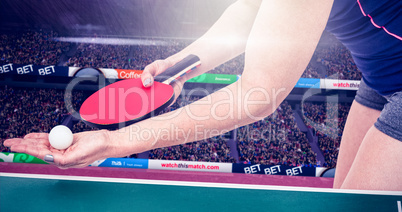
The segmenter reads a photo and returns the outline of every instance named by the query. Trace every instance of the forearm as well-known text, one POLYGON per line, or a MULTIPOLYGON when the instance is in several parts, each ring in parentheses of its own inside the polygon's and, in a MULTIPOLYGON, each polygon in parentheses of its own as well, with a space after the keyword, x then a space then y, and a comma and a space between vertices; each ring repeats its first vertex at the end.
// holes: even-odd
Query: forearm
POLYGON ((168 113, 146 120, 134 125, 129 126, 118 131, 111 132, 111 142, 115 145, 118 150, 117 156, 122 156, 157 148, 176 145, 196 141, 215 136, 261 119, 267 116, 274 111, 279 103, 274 100, 277 93, 266 92, 264 88, 255 87, 249 80, 240 80, 233 84, 191 104, 168 113))
POLYGON ((245 51, 247 40, 257 13, 260 2, 259 0, 240 0, 231 5, 218 20, 205 34, 190 45, 178 53, 168 58, 172 63, 176 63, 188 55, 191 54, 197 55, 201 60, 202 65, 195 71, 190 73, 186 76, 186 80, 192 78, 206 72, 227 61, 239 55, 245 51))

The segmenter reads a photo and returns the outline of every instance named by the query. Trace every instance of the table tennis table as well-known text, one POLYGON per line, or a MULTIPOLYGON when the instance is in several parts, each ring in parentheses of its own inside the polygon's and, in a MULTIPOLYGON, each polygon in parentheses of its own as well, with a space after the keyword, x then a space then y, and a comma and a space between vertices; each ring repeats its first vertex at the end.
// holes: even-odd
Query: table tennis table
POLYGON ((328 188, 332 179, 304 177, 252 175, 229 173, 210 173, 150 170, 145 170, 91 167, 80 169, 61 170, 50 165, 0 163, 0 211, 92 211, 262 211, 373 211, 386 211, 401 212, 402 192, 380 191, 340 190, 328 188))

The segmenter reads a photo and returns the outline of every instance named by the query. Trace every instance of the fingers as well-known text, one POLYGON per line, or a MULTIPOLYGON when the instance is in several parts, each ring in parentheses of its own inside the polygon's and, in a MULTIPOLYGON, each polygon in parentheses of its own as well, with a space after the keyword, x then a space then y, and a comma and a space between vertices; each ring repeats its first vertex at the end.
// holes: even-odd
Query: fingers
POLYGON ((87 163, 86 160, 82 159, 84 158, 84 155, 80 154, 80 152, 79 150, 73 151, 67 151, 63 153, 65 154, 57 153, 56 151, 56 153, 52 155, 53 159, 53 164, 62 169, 75 168, 80 168, 88 166, 91 163, 87 163))
POLYGON ((172 101, 171 105, 172 105, 176 102, 177 98, 179 98, 180 95, 183 87, 183 85, 186 80, 187 79, 181 78, 177 80, 176 80, 172 83, 171 84, 172 88, 173 86, 175 96, 174 101, 172 101))
POLYGON ((10 146, 18 144, 24 139, 19 138, 16 138, 12 139, 8 139, 3 142, 3 145, 7 147, 12 147, 10 146))
MULTIPOLYGON (((37 145, 49 146, 49 144, 47 140, 43 139, 29 139, 16 138, 12 139, 8 139, 4 141, 3 145, 11 148, 11 149, 13 152, 15 148, 21 149, 23 145, 24 146, 39 146, 37 145)), ((16 152, 20 152, 18 151, 16 151, 16 152)))
POLYGON ((20 144, 36 146, 34 145, 43 145, 48 146, 50 145, 48 139, 47 133, 44 137, 44 135, 36 135, 33 137, 29 137, 25 136, 24 138, 18 138, 8 139, 3 142, 4 146, 11 147, 15 145, 20 145, 20 144))
POLYGON ((18 147, 17 146, 16 151, 19 150, 18 152, 23 152, 27 154, 31 155, 40 159, 43 159, 46 154, 50 154, 52 152, 49 149, 49 147, 42 145, 34 146, 29 146, 27 145, 20 147, 25 149, 18 149, 18 147))
POLYGON ((46 139, 48 138, 49 134, 47 133, 31 133, 26 135, 25 134, 24 139, 31 138, 46 139))
POLYGON ((155 76, 156 70, 155 64, 154 66, 153 64, 155 63, 152 63, 145 67, 145 68, 142 74, 141 75, 141 80, 143 84, 144 87, 150 87, 153 83, 153 76, 155 76))
POLYGON ((44 159, 46 155, 51 154, 51 155, 58 154, 62 154, 63 151, 57 150, 50 146, 48 139, 48 134, 46 133, 33 133, 25 136, 24 139, 20 138, 9 139, 4 142, 4 145, 10 148, 11 151, 16 152, 24 153, 42 159, 44 159))
POLYGON ((57 166, 60 168, 69 168, 65 166, 67 165, 67 163, 63 161, 65 161, 65 157, 64 157, 62 152, 58 151, 50 151, 52 152, 47 152, 47 154, 43 155, 44 156, 40 158, 42 159, 46 162, 57 166))
MULTIPOLYGON (((78 168, 82 160, 83 156, 82 151, 79 147, 80 145, 77 143, 75 143, 68 148, 64 150, 62 150, 52 149, 50 154, 44 155, 44 160, 49 163, 51 163, 62 169, 73 168, 78 168)), ((80 166, 83 167, 85 166, 80 166)))
POLYGON ((15 148, 19 146, 21 146, 22 143, 24 139, 19 138, 15 138, 13 139, 8 139, 3 142, 3 145, 10 148, 11 151, 15 151, 15 148))
POLYGON ((68 156, 68 150, 59 150, 52 148, 48 151, 39 151, 38 156, 38 158, 40 158, 44 160, 46 162, 54 165, 62 169, 65 169, 70 168, 76 166, 75 162, 76 160, 75 159, 68 156))
POLYGON ((4 142, 4 145, 10 147, 10 151, 24 153, 34 156, 34 157, 43 158, 45 154, 50 153, 49 146, 48 142, 46 140, 42 139, 9 139, 4 142))
POLYGON ((142 74, 141 75, 141 80, 144 86, 145 87, 149 87, 153 85, 154 80, 154 76, 156 76, 164 71, 172 65, 170 61, 166 59, 167 60, 159 60, 155 61, 147 66, 145 68, 142 74))

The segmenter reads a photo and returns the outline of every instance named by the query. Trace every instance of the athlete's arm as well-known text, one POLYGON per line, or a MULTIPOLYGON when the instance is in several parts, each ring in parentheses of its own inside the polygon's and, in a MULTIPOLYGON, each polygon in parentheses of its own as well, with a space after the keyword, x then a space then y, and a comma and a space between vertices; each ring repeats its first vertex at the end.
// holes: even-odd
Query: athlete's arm
POLYGON ((261 2, 261 0, 239 0, 227 8, 223 14, 211 28, 201 37, 184 49, 176 54, 171 56, 164 60, 158 60, 146 67, 141 77, 143 82, 148 78, 151 78, 178 62, 190 54, 196 55, 200 58, 202 65, 194 71, 185 76, 180 80, 183 84, 186 80, 202 74, 231 59, 239 55, 244 52, 249 34, 252 27, 261 2))

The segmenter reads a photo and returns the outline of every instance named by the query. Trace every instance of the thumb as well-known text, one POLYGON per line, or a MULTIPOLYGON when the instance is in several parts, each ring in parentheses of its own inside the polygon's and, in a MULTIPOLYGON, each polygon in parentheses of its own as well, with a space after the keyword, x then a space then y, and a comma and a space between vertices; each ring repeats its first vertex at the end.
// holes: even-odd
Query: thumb
POLYGON ((152 86, 154 81, 154 77, 161 73, 171 66, 171 62, 170 64, 169 60, 157 60, 152 63, 146 66, 141 76, 141 80, 143 84, 144 87, 148 87, 152 86))
POLYGON ((63 154, 59 152, 49 152, 48 154, 44 155, 42 159, 46 162, 50 164, 56 165, 57 166, 61 166, 65 165, 64 159, 63 158, 63 154))
POLYGON ((150 70, 154 70, 148 67, 150 66, 147 66, 144 70, 142 74, 141 75, 141 80, 144 87, 149 87, 153 85, 154 78, 154 74, 152 73, 155 72, 150 70))
POLYGON ((76 155, 69 153, 62 154, 58 153, 51 153, 53 154, 49 154, 45 155, 44 160, 44 161, 57 166, 58 167, 62 169, 73 168, 84 167, 86 166, 83 162, 78 159, 77 155, 76 155))

